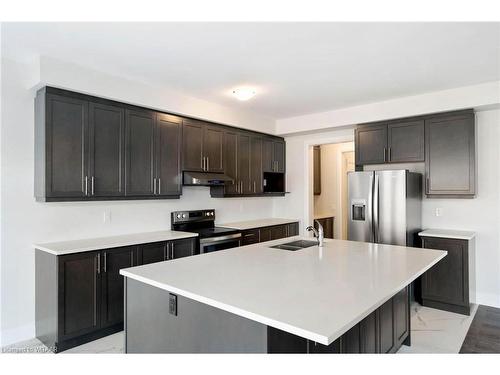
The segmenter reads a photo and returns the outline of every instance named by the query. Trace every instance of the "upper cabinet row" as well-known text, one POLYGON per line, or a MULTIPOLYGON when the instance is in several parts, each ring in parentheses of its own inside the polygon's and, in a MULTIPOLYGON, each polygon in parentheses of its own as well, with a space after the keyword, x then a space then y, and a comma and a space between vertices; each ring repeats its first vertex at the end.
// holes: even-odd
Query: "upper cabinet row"
POLYGON ((425 162, 425 191, 427 196, 434 197, 472 197, 475 193, 475 124, 473 110, 463 111, 381 123, 359 125, 355 131, 355 148, 356 164, 359 168, 364 165, 403 162, 409 163, 416 162, 425 162))
POLYGON ((58 89, 47 87, 39 91, 35 100, 35 196, 39 201, 140 199, 178 198, 182 193, 182 170, 229 174, 235 180, 234 184, 226 187, 225 196, 247 194, 258 194, 263 192, 263 171, 268 170, 284 172, 284 139, 185 118, 58 89), (238 137, 237 155, 231 155, 231 133, 238 137), (271 143, 267 156, 266 143, 271 143))

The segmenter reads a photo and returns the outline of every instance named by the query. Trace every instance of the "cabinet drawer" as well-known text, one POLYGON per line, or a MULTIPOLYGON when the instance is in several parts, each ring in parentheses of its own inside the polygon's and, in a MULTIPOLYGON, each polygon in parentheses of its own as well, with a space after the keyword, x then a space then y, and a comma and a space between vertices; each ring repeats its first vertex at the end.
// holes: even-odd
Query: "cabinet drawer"
POLYGON ((247 230, 242 232, 242 246, 247 245, 254 244, 260 242, 260 233, 259 229, 250 229, 252 230, 247 230))

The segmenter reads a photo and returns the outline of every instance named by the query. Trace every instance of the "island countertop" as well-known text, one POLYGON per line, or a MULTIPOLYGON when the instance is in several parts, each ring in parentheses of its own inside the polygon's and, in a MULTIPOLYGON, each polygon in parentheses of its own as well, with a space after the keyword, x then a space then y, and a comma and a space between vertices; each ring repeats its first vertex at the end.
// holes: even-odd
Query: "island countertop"
POLYGON ((305 338, 323 344, 328 345, 447 255, 446 251, 339 240, 326 240, 323 248, 315 246, 296 251, 269 248, 273 245, 285 243, 302 237, 293 237, 174 260, 120 270, 121 275, 147 284, 305 338))

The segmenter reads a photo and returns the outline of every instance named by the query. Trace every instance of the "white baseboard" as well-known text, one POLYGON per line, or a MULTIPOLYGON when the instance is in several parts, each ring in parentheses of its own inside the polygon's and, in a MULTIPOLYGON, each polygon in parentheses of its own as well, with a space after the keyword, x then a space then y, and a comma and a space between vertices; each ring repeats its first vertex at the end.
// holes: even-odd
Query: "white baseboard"
POLYGON ((495 294, 487 293, 477 293, 476 296, 476 303, 479 305, 484 305, 493 307, 498 308, 500 308, 500 296, 495 294))

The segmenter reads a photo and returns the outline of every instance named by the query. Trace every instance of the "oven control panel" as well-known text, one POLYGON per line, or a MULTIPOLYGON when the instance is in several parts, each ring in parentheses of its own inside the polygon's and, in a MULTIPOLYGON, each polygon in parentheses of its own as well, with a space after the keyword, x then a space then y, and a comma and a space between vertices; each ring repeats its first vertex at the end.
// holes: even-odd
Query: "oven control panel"
POLYGON ((215 209, 208 209, 206 210, 184 211, 175 211, 171 213, 172 223, 187 223, 191 222, 210 221, 215 221, 215 209))

